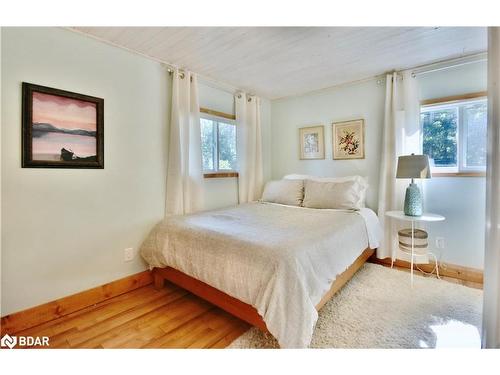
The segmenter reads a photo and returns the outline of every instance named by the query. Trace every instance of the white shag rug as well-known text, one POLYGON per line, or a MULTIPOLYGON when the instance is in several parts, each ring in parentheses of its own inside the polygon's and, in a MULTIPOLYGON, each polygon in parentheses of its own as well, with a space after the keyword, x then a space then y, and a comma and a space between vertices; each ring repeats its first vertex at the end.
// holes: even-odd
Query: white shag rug
MULTIPOLYGON (((418 272, 414 274, 414 286, 410 287, 410 273, 374 264, 367 263, 320 311, 310 348, 425 348, 448 347, 480 347, 480 340, 482 305, 482 291, 430 277, 420 276, 418 272)), ((229 348, 279 348, 277 341, 269 334, 265 334, 256 328, 252 328, 230 344, 229 348)))

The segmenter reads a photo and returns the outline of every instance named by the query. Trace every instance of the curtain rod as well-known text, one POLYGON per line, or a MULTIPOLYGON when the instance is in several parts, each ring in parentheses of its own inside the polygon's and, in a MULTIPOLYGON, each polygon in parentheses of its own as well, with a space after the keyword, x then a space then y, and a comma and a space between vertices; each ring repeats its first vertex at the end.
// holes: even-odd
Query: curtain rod
MULTIPOLYGON (((234 95, 241 92, 245 92, 250 95, 254 95, 251 90, 240 89, 233 86, 199 74, 195 73, 198 77, 199 81, 205 85, 211 87, 228 93, 234 95)), ((176 67, 170 64, 163 63, 167 68, 168 75, 172 75, 176 67)), ((183 69, 178 68, 182 75, 183 69)))
POLYGON ((487 52, 480 53, 452 59, 445 60, 412 68, 412 76, 414 77, 420 75, 448 69, 479 62, 487 61, 487 52))

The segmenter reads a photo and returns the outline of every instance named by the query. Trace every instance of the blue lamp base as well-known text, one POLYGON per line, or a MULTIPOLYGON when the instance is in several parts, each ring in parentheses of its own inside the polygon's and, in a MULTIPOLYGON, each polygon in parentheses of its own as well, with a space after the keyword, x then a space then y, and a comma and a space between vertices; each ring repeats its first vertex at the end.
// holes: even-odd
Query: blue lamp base
POLYGON ((404 214, 408 216, 421 216, 423 212, 422 201, 422 196, 419 187, 413 182, 409 184, 406 190, 405 196, 404 207, 404 214))

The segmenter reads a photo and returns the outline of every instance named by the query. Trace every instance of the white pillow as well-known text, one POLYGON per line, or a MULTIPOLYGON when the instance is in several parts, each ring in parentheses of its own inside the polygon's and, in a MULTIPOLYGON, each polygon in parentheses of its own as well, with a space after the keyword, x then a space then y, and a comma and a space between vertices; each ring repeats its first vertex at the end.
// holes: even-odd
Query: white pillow
POLYGON ((304 195, 304 180, 278 180, 276 181, 270 181, 266 183, 262 197, 262 201, 267 202, 277 203, 287 205, 300 206, 302 203, 304 195))
POLYGON ((341 182, 354 181, 358 182, 361 196, 360 207, 366 207, 366 192, 369 186, 366 178, 358 175, 339 177, 321 177, 309 175, 294 174, 290 174, 283 177, 287 180, 308 180, 320 182, 341 182))
POLYGON ((305 180, 305 190, 303 203, 303 207, 323 209, 341 209, 358 210, 362 208, 363 190, 359 182, 353 180, 341 182, 328 182, 309 180, 305 180))

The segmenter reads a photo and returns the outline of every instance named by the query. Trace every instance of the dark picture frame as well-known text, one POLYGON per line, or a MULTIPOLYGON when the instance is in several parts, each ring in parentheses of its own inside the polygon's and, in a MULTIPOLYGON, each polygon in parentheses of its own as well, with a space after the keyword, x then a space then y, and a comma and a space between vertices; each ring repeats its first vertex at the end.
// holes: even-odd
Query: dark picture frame
MULTIPOLYGON (((79 168, 104 169, 104 99, 91 96, 34 84, 22 82, 22 168, 79 168), (81 129, 68 120, 64 110, 74 108, 78 111, 81 107, 90 109, 85 114, 91 113, 89 129, 81 129), (41 110, 33 106, 33 96, 53 99, 54 103, 47 105, 41 110), (92 152, 80 155, 71 149, 72 144, 83 147, 88 151, 89 146, 92 150, 95 143, 95 156, 92 152), (42 116, 38 112, 43 111, 44 118, 56 118, 56 121, 34 122, 34 113, 37 118, 42 116), (40 154, 36 154, 38 148, 46 150, 48 145, 52 153, 45 157, 40 154), (61 145, 59 156, 53 150, 61 145), (45 142, 44 147, 39 145, 41 140, 45 142), (61 119, 61 124, 51 122, 57 122, 57 118, 61 119), (93 121, 93 115, 95 111, 95 125, 93 121), (46 141, 50 138, 50 144, 46 141)), ((78 112, 74 116, 78 117, 78 112)))

